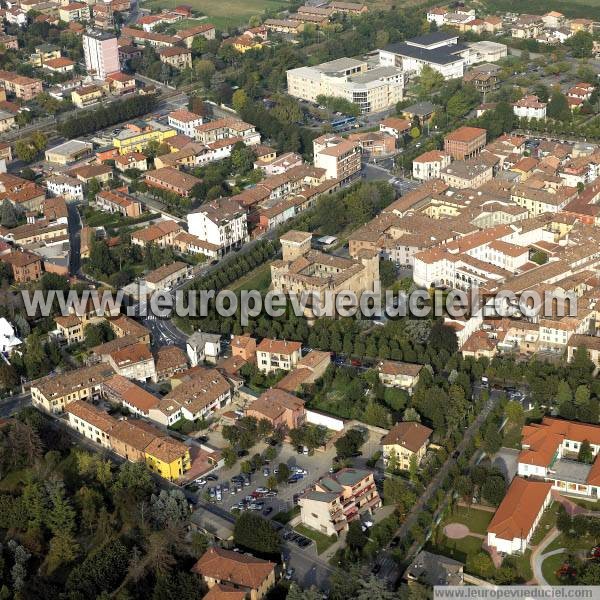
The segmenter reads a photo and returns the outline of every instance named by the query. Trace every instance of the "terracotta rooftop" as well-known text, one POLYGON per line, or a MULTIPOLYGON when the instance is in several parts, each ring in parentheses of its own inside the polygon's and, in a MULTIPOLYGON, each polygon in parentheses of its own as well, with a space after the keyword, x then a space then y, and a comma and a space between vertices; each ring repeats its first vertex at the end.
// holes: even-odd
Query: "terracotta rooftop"
POLYGON ((302 345, 300 342, 281 340, 275 340, 264 338, 257 347, 257 351, 289 355, 295 352, 300 352, 302 345))
POLYGON ((400 445, 405 447, 413 453, 418 451, 429 439, 433 430, 417 422, 400 422, 393 426, 389 433, 382 438, 381 445, 400 445))
POLYGON ((251 555, 230 551, 212 545, 192 568, 193 572, 205 577, 233 584, 239 587, 253 589, 258 589, 274 570, 275 564, 271 562, 256 558, 251 555))
POLYGON ((487 134, 486 130, 481 128, 471 127, 467 126, 463 126, 445 136, 445 140, 451 141, 462 142, 470 142, 474 141, 482 135, 486 136, 487 134))
POLYGON ((526 538, 533 527, 536 519, 541 510, 546 499, 553 485, 549 482, 536 481, 515 477, 488 527, 487 531, 495 534, 498 538, 510 540, 517 538, 526 538))
POLYGON ((155 437, 148 445, 145 449, 145 452, 153 457, 158 459, 163 462, 169 464, 186 455, 189 451, 188 447, 182 443, 170 437, 155 437))
POLYGON ((147 414, 150 409, 156 407, 161 399, 148 392, 143 388, 122 376, 117 374, 103 382, 103 386, 116 397, 136 408, 142 413, 147 414))
POLYGON ((65 409, 66 412, 72 414, 80 419, 106 433, 110 432, 117 423, 118 421, 104 411, 97 408, 93 405, 83 400, 78 400, 68 404, 65 409))

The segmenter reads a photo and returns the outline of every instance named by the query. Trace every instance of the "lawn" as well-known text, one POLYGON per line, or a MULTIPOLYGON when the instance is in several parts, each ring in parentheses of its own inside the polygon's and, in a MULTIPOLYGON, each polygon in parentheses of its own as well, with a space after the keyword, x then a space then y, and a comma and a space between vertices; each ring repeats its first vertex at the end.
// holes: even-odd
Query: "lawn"
MULTIPOLYGON (((527 7, 527 12, 531 14, 543 14, 549 11, 558 11, 569 17, 580 17, 596 20, 600 19, 600 0, 529 0, 527 7)), ((522 12, 523 6, 520 0, 486 0, 484 4, 486 10, 497 12, 511 11, 509 12, 522 12)))
POLYGON ((586 552, 592 549, 596 544, 596 539, 587 536, 574 538, 570 538, 561 533, 543 552, 546 553, 562 548, 566 548, 567 552, 576 553, 581 550, 586 552))
POLYGON ((434 550, 444 555, 464 563, 467 563, 467 556, 478 554, 482 549, 482 539, 471 536, 467 536, 461 539, 451 540, 444 536, 441 542, 434 550))
POLYGON ((229 288, 235 293, 241 292, 243 290, 256 290, 260 292, 266 292, 270 286, 271 278, 270 263, 267 263, 255 269, 248 274, 242 277, 229 288))
MULTIPOLYGON (((287 4, 279 0, 224 0, 220 2, 215 2, 207 0, 191 0, 185 4, 191 5, 192 9, 200 12, 208 17, 205 21, 214 24, 217 28, 222 30, 247 23, 251 16, 263 14, 265 10, 282 10, 287 4)), ((180 0, 150 0, 141 4, 145 8, 173 8, 181 4, 180 0)))
POLYGON ((287 511, 282 511, 277 513, 273 518, 273 520, 278 522, 284 525, 291 521, 295 517, 300 514, 300 506, 294 506, 293 508, 287 511))
POLYGON ((334 536, 330 537, 317 531, 305 526, 301 524, 295 527, 295 531, 315 541, 317 549, 317 553, 321 554, 335 542, 337 538, 334 536))
POLYGON ((556 518, 560 503, 558 502, 553 502, 553 504, 545 510, 531 539, 531 545, 535 545, 539 544, 550 530, 556 523, 556 518))
POLYGON ((562 554, 558 554, 549 557, 544 560, 542 564, 542 573, 547 582, 551 585, 560 585, 561 581, 556 577, 556 572, 564 562, 566 555, 562 554))
POLYGON ((445 525, 449 523, 461 523, 467 525, 472 533, 485 534, 487 530, 487 527, 493 516, 493 512, 484 511, 469 507, 457 506, 453 512, 445 519, 444 524, 445 525))
POLYGON ((531 549, 527 549, 523 555, 514 555, 512 558, 515 565, 516 565, 519 576, 524 582, 526 582, 532 579, 533 575, 530 562, 531 554, 532 553, 531 549))

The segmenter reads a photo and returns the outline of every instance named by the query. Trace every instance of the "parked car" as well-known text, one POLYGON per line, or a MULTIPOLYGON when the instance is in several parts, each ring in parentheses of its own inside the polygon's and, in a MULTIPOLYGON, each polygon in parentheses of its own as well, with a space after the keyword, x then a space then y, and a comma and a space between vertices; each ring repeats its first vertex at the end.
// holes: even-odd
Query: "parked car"
POLYGON ((272 507, 268 507, 264 509, 263 514, 264 516, 268 516, 273 510, 273 508, 272 507))

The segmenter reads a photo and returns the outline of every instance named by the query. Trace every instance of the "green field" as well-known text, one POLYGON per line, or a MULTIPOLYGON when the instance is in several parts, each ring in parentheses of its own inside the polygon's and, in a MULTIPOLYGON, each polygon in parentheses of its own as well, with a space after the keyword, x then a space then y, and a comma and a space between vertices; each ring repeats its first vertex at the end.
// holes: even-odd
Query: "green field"
POLYGON ((600 19, 600 0, 530 0, 527 4, 525 12, 521 0, 484 0, 483 4, 486 10, 498 13, 506 11, 521 13, 526 12, 530 14, 544 14, 553 10, 563 13, 565 16, 573 18, 585 18, 596 20, 600 19))
POLYGON ((229 288, 236 293, 237 293, 243 290, 257 290, 261 292, 266 292, 270 286, 271 278, 270 264, 267 263, 255 269, 247 275, 242 277, 233 283, 229 288))
POLYGON ((477 509, 472 507, 457 506, 455 510, 445 518, 443 525, 451 523, 461 523, 469 527, 471 533, 485 534, 487 530, 487 527, 492 518, 494 513, 477 509))
MULTIPOLYGON (((191 5, 192 9, 200 12, 208 17, 204 22, 209 22, 213 24, 219 29, 223 30, 231 27, 235 27, 247 23, 250 17, 263 14, 265 10, 281 10, 287 4, 280 0, 225 0, 218 2, 203 0, 191 0, 185 4, 191 5)), ((173 8, 181 4, 181 0, 150 0, 142 4, 143 8, 173 8)))

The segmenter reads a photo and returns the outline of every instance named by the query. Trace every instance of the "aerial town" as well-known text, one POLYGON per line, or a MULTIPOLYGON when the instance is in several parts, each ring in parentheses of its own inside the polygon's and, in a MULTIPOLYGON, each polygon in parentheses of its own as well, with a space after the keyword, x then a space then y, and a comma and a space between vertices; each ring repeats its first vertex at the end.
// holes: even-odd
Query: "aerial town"
POLYGON ((231 600, 426 600, 443 588, 493 590, 498 586, 599 586, 600 571, 600 2, 532 0, 521 13, 507 0, 449 3, 316 0, 192 0, 0 0, 0 599, 231 600))

